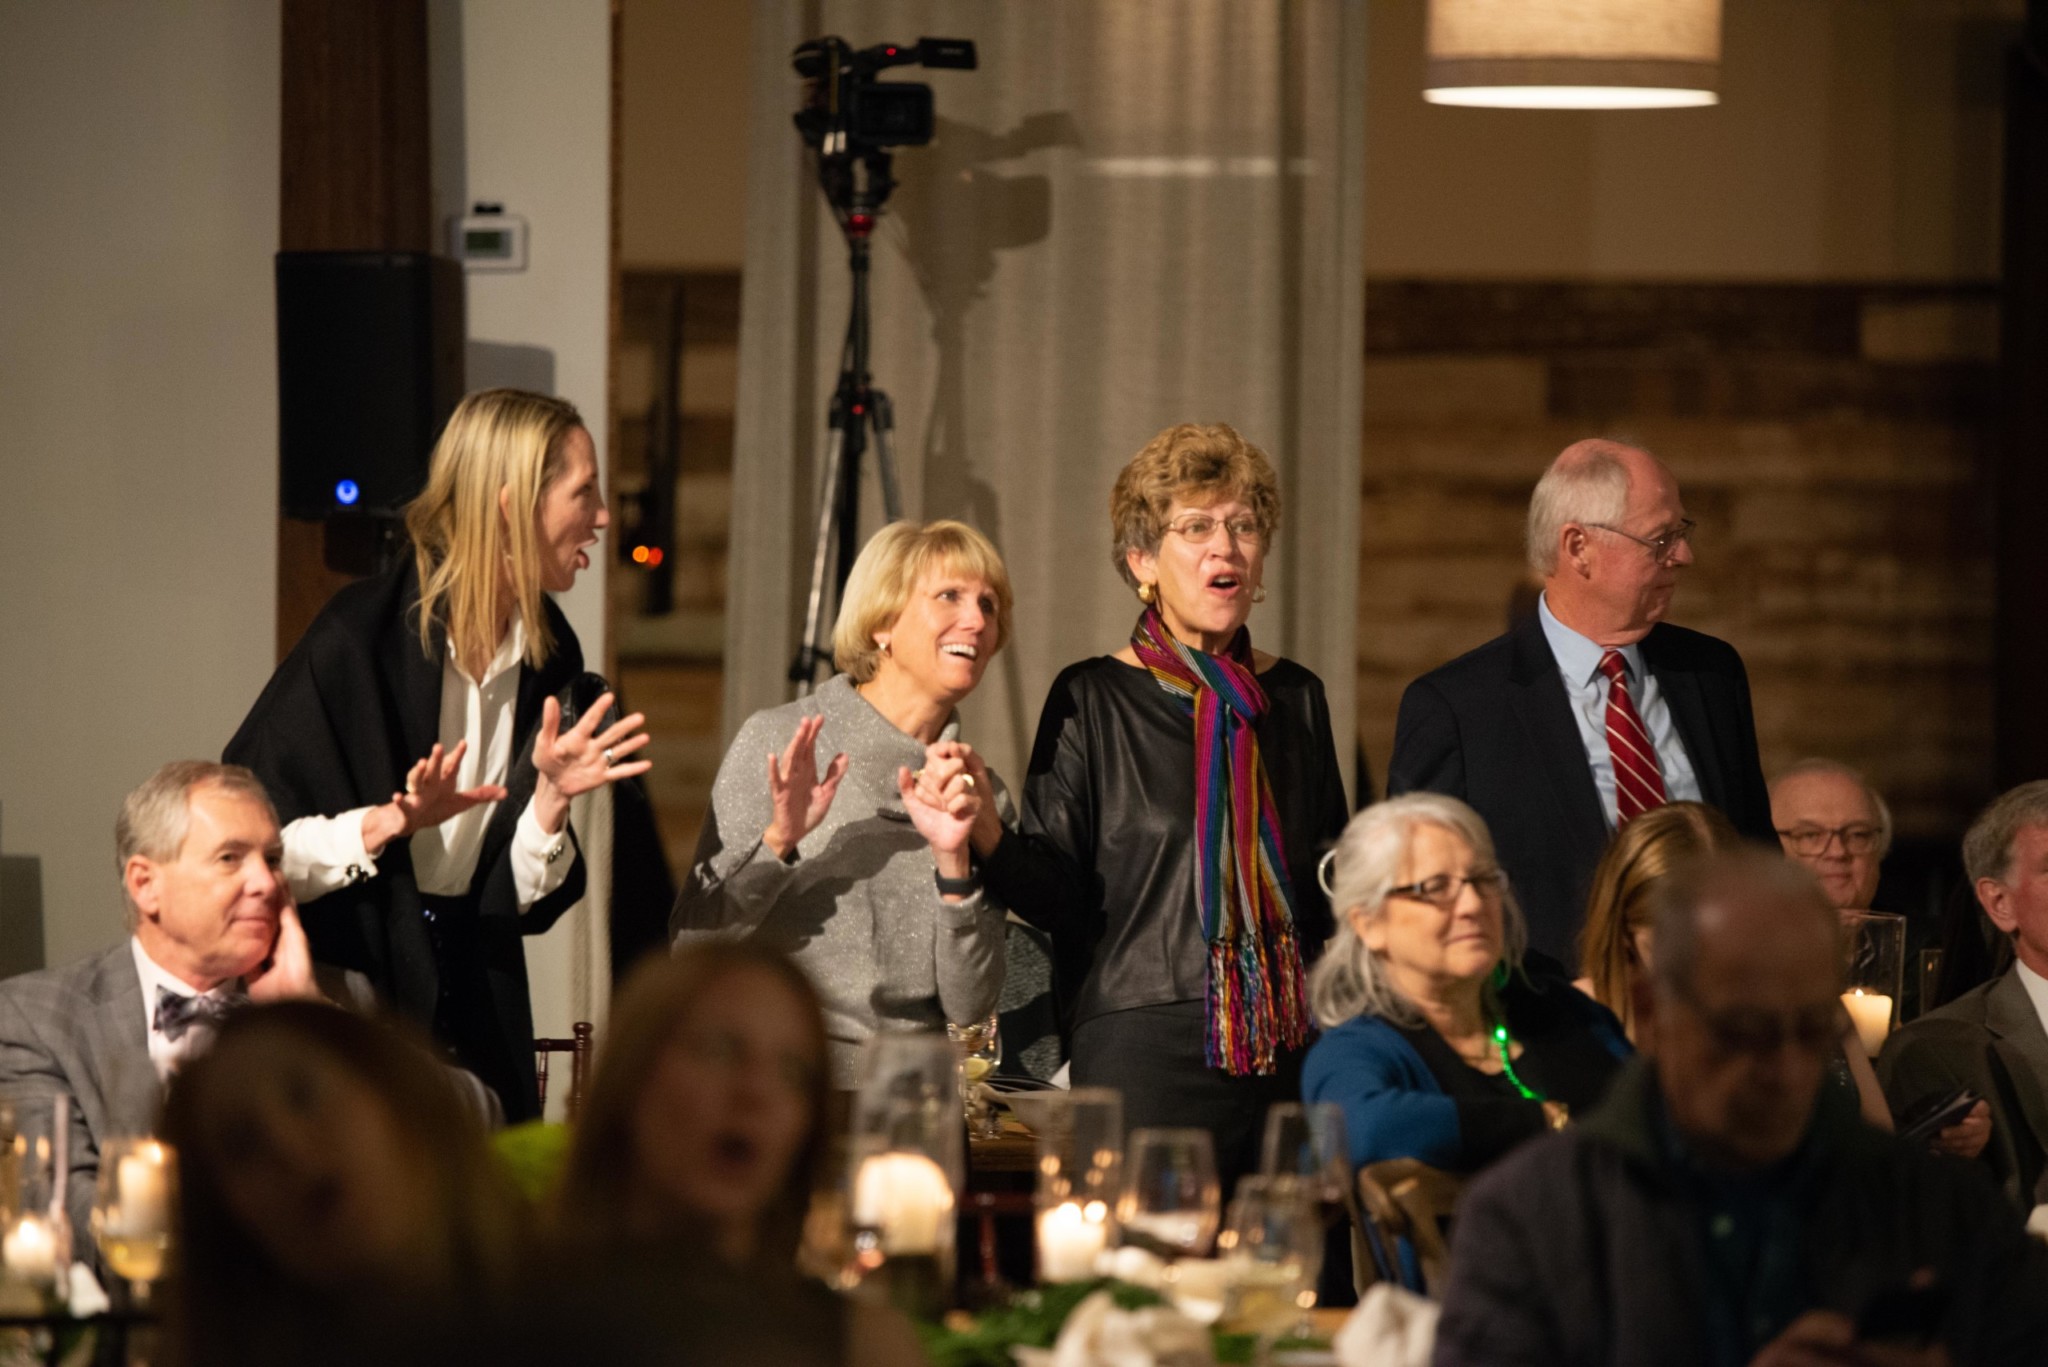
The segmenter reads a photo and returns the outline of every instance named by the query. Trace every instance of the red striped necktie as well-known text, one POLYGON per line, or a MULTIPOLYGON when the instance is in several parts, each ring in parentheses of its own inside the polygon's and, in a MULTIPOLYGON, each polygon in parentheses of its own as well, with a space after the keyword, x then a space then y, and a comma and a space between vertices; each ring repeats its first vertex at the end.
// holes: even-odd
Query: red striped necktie
POLYGON ((1630 696, 1626 663, 1620 651, 1611 649, 1604 654, 1598 666, 1610 681, 1605 724, 1616 789, 1617 827, 1668 800, 1654 746, 1630 696))

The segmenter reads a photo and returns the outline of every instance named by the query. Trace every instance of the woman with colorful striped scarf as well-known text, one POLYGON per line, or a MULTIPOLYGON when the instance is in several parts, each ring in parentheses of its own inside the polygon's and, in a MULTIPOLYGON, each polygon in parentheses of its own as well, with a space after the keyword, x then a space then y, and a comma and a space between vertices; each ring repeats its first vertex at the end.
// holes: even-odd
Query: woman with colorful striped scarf
POLYGON ((1264 1112, 1272 1101, 1297 1099, 1300 1062, 1313 1032, 1305 970, 1332 933, 1331 911, 1314 875, 1319 854, 1341 832, 1348 813, 1322 684, 1307 668, 1253 649, 1247 626, 1281 515, 1277 478, 1265 455, 1228 426, 1181 424, 1157 434, 1122 471, 1111 495, 1112 561, 1141 604, 1129 641, 1120 651, 1070 665, 1051 687, 1030 763, 1021 828, 1005 833, 990 814, 973 837, 988 886, 1001 901, 1052 936, 1074 1083, 1121 1089, 1127 1126, 1198 1126, 1212 1132, 1225 1185, 1255 1165, 1264 1112))

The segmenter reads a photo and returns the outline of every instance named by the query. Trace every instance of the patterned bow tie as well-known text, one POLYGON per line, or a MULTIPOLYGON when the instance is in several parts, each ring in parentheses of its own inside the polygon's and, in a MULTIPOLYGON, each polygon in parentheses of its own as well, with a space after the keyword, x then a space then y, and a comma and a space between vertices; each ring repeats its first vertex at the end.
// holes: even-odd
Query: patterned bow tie
POLYGON ((243 1000, 240 996, 203 996, 181 995, 159 985, 152 1020, 153 1028, 171 1042, 178 1042, 197 1023, 216 1028, 229 1012, 243 1000))

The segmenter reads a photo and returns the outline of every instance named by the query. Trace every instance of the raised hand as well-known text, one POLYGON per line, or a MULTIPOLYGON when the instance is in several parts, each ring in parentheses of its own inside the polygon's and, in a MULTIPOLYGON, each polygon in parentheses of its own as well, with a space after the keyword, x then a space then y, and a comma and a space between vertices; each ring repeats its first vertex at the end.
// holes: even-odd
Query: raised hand
POLYGON ((649 744, 644 715, 636 712, 599 731, 599 725, 616 696, 608 691, 595 700, 574 726, 562 731, 560 703, 553 697, 546 699, 532 757, 539 775, 535 796, 535 814, 543 830, 552 834, 560 830, 567 815, 569 799, 618 780, 648 772, 652 762, 626 758, 649 744))
POLYGON ((985 858, 993 852, 1002 835, 1001 817, 994 799, 994 785, 983 759, 968 743, 955 740, 938 742, 928 747, 926 765, 920 787, 933 799, 942 789, 929 781, 935 773, 949 779, 953 773, 965 773, 972 781, 971 788, 981 799, 971 838, 975 852, 985 858))
POLYGON ((442 823, 482 803, 503 800, 507 790, 500 785, 486 784, 467 789, 456 788, 457 775, 468 744, 465 738, 446 752, 439 743, 407 772, 404 790, 393 794, 390 802, 365 814, 363 825, 364 852, 376 857, 390 841, 442 823))
POLYGON ((768 782, 774 816, 762 838, 778 857, 785 858, 826 816, 850 762, 844 753, 834 755, 821 779, 816 766, 815 743, 825 721, 822 714, 801 718, 792 738, 779 757, 772 750, 767 756, 768 782))
POLYGON ((915 776, 906 766, 898 771, 898 787, 910 819, 932 848, 941 874, 950 878, 965 878, 970 871, 968 842, 983 802, 979 787, 956 758, 933 758, 928 753, 927 766, 915 776))
POLYGON ((309 944, 295 907, 288 899, 280 912, 277 936, 270 954, 246 979, 246 987, 251 1000, 261 1003, 302 998, 315 998, 320 995, 314 981, 309 944))

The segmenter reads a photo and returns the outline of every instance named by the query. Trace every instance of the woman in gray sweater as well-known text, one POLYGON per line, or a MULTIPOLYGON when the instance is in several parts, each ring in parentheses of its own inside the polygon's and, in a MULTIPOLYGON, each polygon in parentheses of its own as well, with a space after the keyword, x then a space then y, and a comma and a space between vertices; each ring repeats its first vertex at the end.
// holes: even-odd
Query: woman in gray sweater
POLYGON ((847 583, 832 642, 839 673, 806 698, 756 713, 744 724, 722 763, 691 870, 670 920, 675 943, 715 937, 771 939, 792 954, 818 989, 824 1007, 833 1085, 853 1087, 859 1046, 875 1032, 982 1022, 994 1010, 1004 971, 1004 911, 984 893, 970 857, 968 835, 985 802, 1008 817, 1008 796, 994 779, 978 787, 955 712, 1010 634, 1012 592, 1000 555, 981 533, 957 521, 888 525, 860 552, 847 583))

